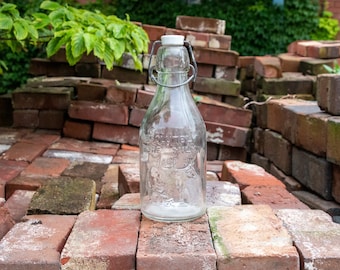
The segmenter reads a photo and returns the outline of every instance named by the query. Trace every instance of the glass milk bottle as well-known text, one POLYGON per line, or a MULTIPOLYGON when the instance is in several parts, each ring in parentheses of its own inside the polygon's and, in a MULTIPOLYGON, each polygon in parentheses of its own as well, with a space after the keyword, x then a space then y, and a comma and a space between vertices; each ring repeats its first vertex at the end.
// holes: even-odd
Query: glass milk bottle
MULTIPOLYGON (((161 37, 161 46, 157 52, 156 63, 155 67, 149 67, 149 75, 157 84, 157 90, 142 122, 140 130, 140 182, 141 210, 144 216, 157 221, 172 222, 188 221, 193 220, 203 215, 206 209, 205 203, 206 195, 206 126, 191 95, 188 83, 195 78, 197 70, 190 43, 184 41, 184 37, 177 35, 166 35, 161 37), (193 74, 188 78, 190 67, 193 74), (157 79, 153 74, 155 68, 157 75, 157 79), (189 63, 191 58, 194 66, 189 63)), ((155 46, 160 41, 156 41, 153 45, 152 54, 155 46)))

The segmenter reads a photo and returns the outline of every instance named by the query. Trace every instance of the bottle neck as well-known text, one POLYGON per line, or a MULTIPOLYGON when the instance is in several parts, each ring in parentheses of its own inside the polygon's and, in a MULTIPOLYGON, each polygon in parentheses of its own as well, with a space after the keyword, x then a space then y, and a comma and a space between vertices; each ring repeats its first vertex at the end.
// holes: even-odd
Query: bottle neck
MULTIPOLYGON (((173 85, 177 85, 184 84, 184 82, 188 79, 188 75, 187 72, 180 71, 182 72, 158 72, 158 81, 162 84, 169 86, 173 85)), ((165 87, 170 89, 173 87, 165 87)), ((177 88, 179 87, 174 87, 177 88)))

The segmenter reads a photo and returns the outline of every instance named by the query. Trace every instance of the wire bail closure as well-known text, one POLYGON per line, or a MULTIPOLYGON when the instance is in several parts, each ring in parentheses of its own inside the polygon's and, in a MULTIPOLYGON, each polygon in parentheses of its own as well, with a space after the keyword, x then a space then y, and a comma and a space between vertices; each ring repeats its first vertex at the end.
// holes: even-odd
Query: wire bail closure
POLYGON ((179 84, 171 85, 167 85, 159 82, 157 78, 155 77, 153 73, 155 68, 155 66, 151 66, 151 63, 153 54, 155 47, 155 45, 161 43, 161 40, 156 40, 158 41, 154 41, 152 46, 148 68, 149 75, 150 77, 155 83, 164 87, 174 88, 187 84, 191 81, 195 82, 197 75, 197 64, 195 60, 191 44, 187 41, 184 41, 184 45, 187 49, 189 53, 190 60, 192 61, 193 65, 189 63, 189 67, 192 69, 193 73, 187 80, 179 84))

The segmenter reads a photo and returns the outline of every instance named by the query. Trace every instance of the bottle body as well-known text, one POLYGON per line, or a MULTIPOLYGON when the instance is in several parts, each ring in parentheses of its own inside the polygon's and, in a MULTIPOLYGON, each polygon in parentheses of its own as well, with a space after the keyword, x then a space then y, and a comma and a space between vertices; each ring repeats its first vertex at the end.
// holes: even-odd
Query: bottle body
MULTIPOLYGON (((140 177, 141 211, 147 217, 154 220, 170 222, 177 221, 187 221, 195 219, 205 214, 206 182, 205 178, 206 168, 206 131, 204 122, 191 95, 188 83, 175 87, 170 87, 158 85, 156 93, 143 120, 140 130, 140 177)), ((181 70, 177 72, 158 72, 158 81, 164 84, 179 84, 187 80, 187 70, 181 70)))

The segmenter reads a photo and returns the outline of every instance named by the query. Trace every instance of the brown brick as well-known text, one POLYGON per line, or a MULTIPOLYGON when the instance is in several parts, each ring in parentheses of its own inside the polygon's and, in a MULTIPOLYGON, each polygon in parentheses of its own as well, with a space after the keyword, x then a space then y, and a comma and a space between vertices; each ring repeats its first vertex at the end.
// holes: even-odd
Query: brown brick
POLYGON ((282 223, 275 215, 273 211, 269 206, 263 205, 241 205, 243 206, 225 207, 212 207, 208 209, 209 221, 212 232, 212 236, 217 256, 217 267, 219 270, 258 269, 286 269, 299 270, 299 255, 292 243, 292 240, 287 230, 283 227, 282 223))
POLYGON ((281 78, 282 76, 282 72, 280 60, 278 57, 266 56, 257 56, 256 58, 255 56, 254 67, 256 72, 259 76, 267 78, 281 78))
POLYGON ((340 131, 340 117, 336 116, 328 118, 327 127, 327 160, 332 162, 338 165, 340 165, 340 146, 339 148, 340 142, 340 135, 339 137, 340 131))
POLYGON ((4 94, 0 95, 0 126, 11 126, 13 123, 13 110, 11 94, 7 93, 9 94, 4 94))
POLYGON ((193 47, 208 47, 209 39, 209 34, 200 32, 188 31, 186 35, 185 40, 189 42, 193 47))
POLYGON ((333 165, 332 169, 333 171, 333 175, 332 173, 333 178, 332 185, 332 195, 336 202, 340 203, 340 166, 336 165, 333 165))
POLYGON ((147 72, 145 71, 142 72, 124 68, 116 66, 111 70, 108 70, 104 65, 102 73, 102 78, 117 80, 120 82, 128 82, 138 84, 142 84, 147 83, 147 72))
POLYGON ((113 205, 119 198, 118 179, 119 165, 115 164, 110 164, 101 180, 101 184, 102 186, 100 192, 100 196, 96 206, 98 210, 99 209, 110 209, 113 205))
POLYGON ((250 129, 248 128, 239 127, 230 125, 227 125, 219 123, 207 122, 206 120, 205 125, 206 123, 207 135, 207 141, 210 142, 218 144, 227 145, 234 147, 246 147, 249 141, 250 133, 250 129))
POLYGON ((66 111, 58 110, 40 110, 39 113, 39 121, 38 128, 45 129, 55 129, 60 130, 63 128, 67 112, 66 111))
POLYGON ((179 29, 186 30, 190 30, 198 32, 213 33, 223 35, 225 31, 225 21, 223 20, 215 19, 211 18, 207 18, 188 16, 177 16, 176 19, 176 28, 179 29))
POLYGON ((121 196, 126 193, 139 193, 140 187, 139 189, 140 181, 140 177, 139 164, 120 164, 119 167, 118 181, 119 189, 120 196, 121 196))
POLYGON ((5 152, 2 156, 3 159, 10 160, 23 161, 32 162, 35 158, 39 156, 46 150, 48 146, 46 145, 41 145, 22 142, 17 142, 19 143, 14 144, 10 149, 5 152))
POLYGON ((76 85, 76 87, 78 100, 96 101, 100 101, 104 100, 106 94, 107 88, 107 86, 105 85, 94 83, 86 83, 82 82, 76 85))
POLYGON ((239 108, 220 102, 207 98, 203 96, 195 96, 194 98, 197 104, 197 106, 204 120, 210 122, 220 123, 228 125, 232 125, 242 127, 250 127, 252 119, 252 111, 239 108))
POLYGON ((331 164, 324 159, 302 150, 295 147, 293 147, 292 154, 292 176, 295 178, 305 186, 309 188, 327 200, 331 200, 332 198, 331 194, 332 180, 332 169, 331 164))
POLYGON ((100 122, 113 124, 117 124, 128 125, 128 107, 124 105, 119 105, 86 101, 72 101, 69 108, 68 113, 71 118, 100 122))
POLYGON ((215 66, 211 64, 198 63, 197 66, 197 76, 202 77, 213 77, 214 72, 214 68, 215 66))
POLYGON ((238 52, 230 50, 226 51, 225 50, 206 48, 202 48, 196 47, 193 52, 197 63, 201 63, 217 65, 224 66, 230 66, 232 67, 237 66, 238 60, 239 55, 238 52))
POLYGON ((327 65, 331 67, 334 67, 334 60, 332 59, 319 59, 303 57, 305 58, 301 60, 300 65, 300 72, 306 75, 317 75, 325 73, 329 73, 328 72, 325 67, 325 65, 327 65))
POLYGON ((94 140, 95 139, 117 143, 122 143, 134 145, 138 145, 139 135, 139 128, 130 126, 114 125, 105 124, 101 123, 94 123, 93 136, 94 140))
POLYGON ((101 64, 99 63, 82 63, 80 62, 75 65, 75 75, 79 77, 85 77, 100 78, 101 76, 101 64))
POLYGON ((231 43, 232 37, 229 35, 225 35, 209 34, 209 40, 208 47, 211 48, 221 49, 226 50, 230 50, 231 48, 231 43))
POLYGON ((283 138, 280 134, 267 129, 264 132, 264 156, 268 158, 271 161, 279 168, 284 172, 289 175, 291 174, 292 166, 292 146, 290 142, 283 138))
POLYGON ((141 270, 153 270, 160 269, 165 267, 169 269, 207 269, 216 270, 216 255, 212 244, 207 215, 204 216, 191 222, 179 223, 169 223, 155 222, 143 217, 141 224, 140 233, 138 241, 137 260, 137 268, 141 270))
POLYGON ((20 127, 33 128, 37 128, 39 124, 39 110, 28 109, 24 110, 18 110, 18 109, 13 111, 13 127, 20 127))
POLYGON ((105 99, 107 102, 115 104, 125 104, 126 106, 130 106, 134 104, 136 99, 137 91, 142 88, 142 85, 138 84, 124 83, 119 83, 108 88, 107 93, 105 99))
POLYGON ((216 66, 214 74, 214 77, 218 79, 221 78, 225 79, 229 81, 235 81, 237 76, 237 71, 239 70, 235 67, 221 66, 216 66))
POLYGON ((280 61, 282 72, 299 72, 300 70, 300 62, 306 57, 299 56, 293 53, 282 53, 278 55, 278 57, 280 60, 280 61))
POLYGON ((247 159, 247 152, 246 148, 240 147, 234 147, 226 145, 220 145, 217 159, 222 161, 229 160, 239 160, 245 162, 247 159))
POLYGON ((88 122, 82 121, 78 121, 66 120, 64 125, 63 128, 63 132, 64 136, 76 139, 85 140, 89 140, 91 139, 92 131, 92 124, 88 122))
POLYGON ((165 35, 166 29, 166 27, 164 26, 151 25, 147 24, 143 24, 142 27, 146 33, 147 33, 150 40, 151 41, 161 40, 161 36, 165 35))
POLYGON ((140 127, 143 119, 145 115, 146 111, 146 109, 134 108, 132 108, 130 112, 129 124, 133 126, 135 126, 140 127))
POLYGON ((317 76, 316 87, 316 98, 318 106, 323 110, 327 110, 328 108, 328 104, 329 92, 331 85, 332 78, 337 75, 325 73, 327 74, 320 74, 317 76))
POLYGON ((328 91, 327 106, 327 110, 330 114, 335 115, 340 115, 340 75, 339 75, 332 77, 328 91))
POLYGON ((142 108, 147 108, 151 102, 154 96, 154 92, 138 89, 137 95, 136 98, 136 106, 142 108))
POLYGON ((199 92, 215 94, 221 95, 238 96, 240 95, 240 86, 241 84, 239 80, 232 81, 222 78, 218 79, 214 78, 201 77, 197 77, 193 88, 194 91, 199 92))

